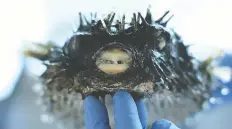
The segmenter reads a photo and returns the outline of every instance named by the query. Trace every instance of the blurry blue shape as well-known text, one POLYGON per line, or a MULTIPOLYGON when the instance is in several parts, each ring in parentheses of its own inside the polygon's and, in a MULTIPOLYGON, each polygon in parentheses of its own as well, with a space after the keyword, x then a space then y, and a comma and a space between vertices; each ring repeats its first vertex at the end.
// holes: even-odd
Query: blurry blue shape
MULTIPOLYGON (((210 99, 209 104, 211 108, 216 107, 219 105, 223 104, 224 103, 232 102, 232 82, 231 78, 229 81, 222 81, 222 80, 217 78, 216 80, 217 82, 221 87, 212 91, 212 93, 213 97, 210 99), (216 101, 213 101, 214 100, 216 101)), ((219 67, 227 67, 232 68, 232 55, 230 54, 225 54, 222 59, 219 60, 219 67)), ((232 73, 232 69, 231 71, 228 71, 232 73)), ((230 75, 231 77, 232 75, 232 74, 230 75)))
MULTIPOLYGON (((219 65, 222 66, 226 66, 232 68, 232 55, 230 54, 225 54, 225 55, 220 61, 219 65)), ((230 82, 223 83, 222 81, 223 85, 225 85, 230 89, 232 89, 232 80, 228 81, 230 82)), ((232 71, 231 72, 232 74, 232 71)))
MULTIPOLYGON (((218 62, 220 62, 219 65, 223 67, 226 66, 232 68, 232 55, 230 54, 225 54, 223 58, 218 62)), ((225 82, 221 81, 220 83, 225 86, 228 87, 228 88, 231 92, 232 86, 232 80, 231 80, 227 82, 225 82)), ((230 72, 232 73, 232 69, 230 72)), ((231 94, 230 92, 228 95, 231 94)), ((231 75, 232 77, 232 74, 231 75)))
POLYGON ((232 55, 230 54, 225 54, 223 58, 221 59, 219 64, 221 65, 219 66, 227 66, 232 67, 232 62, 231 58, 232 60, 232 55))

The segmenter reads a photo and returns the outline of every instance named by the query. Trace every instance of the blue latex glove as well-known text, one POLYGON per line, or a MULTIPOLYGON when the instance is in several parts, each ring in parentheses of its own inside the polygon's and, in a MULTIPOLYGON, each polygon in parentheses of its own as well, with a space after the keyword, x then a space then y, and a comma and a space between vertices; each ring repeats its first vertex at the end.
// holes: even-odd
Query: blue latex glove
MULTIPOLYGON (((115 129, 146 129, 147 125, 147 116, 145 106, 141 100, 139 100, 135 102, 132 97, 128 92, 124 91, 117 91, 113 97, 114 115, 115 125, 115 129)), ((106 107, 96 98, 92 96, 88 96, 85 100, 84 105, 84 109, 85 113, 84 114, 85 124, 87 129, 110 129, 108 115, 106 107)), ((180 129, 177 127, 171 122, 167 120, 159 120, 155 122, 154 122, 152 126, 152 129, 180 129)))

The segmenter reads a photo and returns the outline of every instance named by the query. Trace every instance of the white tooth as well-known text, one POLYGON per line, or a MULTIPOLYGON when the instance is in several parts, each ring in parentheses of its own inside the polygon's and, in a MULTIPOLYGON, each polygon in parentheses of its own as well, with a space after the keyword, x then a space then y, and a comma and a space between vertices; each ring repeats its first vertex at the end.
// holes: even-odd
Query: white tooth
POLYGON ((125 71, 128 67, 128 65, 126 64, 101 64, 97 67, 100 67, 98 68, 104 72, 109 73, 120 73, 125 71))

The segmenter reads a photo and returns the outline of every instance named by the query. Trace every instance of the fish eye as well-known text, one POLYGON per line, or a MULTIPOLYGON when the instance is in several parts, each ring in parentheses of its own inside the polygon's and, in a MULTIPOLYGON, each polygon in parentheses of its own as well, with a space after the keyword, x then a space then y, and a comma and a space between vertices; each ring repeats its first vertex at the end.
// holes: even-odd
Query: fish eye
POLYGON ((108 74, 116 74, 124 72, 130 67, 132 61, 132 57, 131 56, 128 52, 118 49, 110 49, 112 50, 107 50, 103 51, 97 59, 96 62, 97 67, 102 71, 108 74))

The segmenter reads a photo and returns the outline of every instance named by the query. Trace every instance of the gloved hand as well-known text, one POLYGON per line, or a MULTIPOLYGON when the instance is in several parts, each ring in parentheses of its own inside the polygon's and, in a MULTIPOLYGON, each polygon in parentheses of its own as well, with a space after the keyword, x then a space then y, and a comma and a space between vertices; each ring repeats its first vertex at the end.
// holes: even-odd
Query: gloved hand
MULTIPOLYGON (((113 97, 114 116, 115 124, 115 129, 146 129, 147 123, 147 113, 145 107, 145 106, 141 100, 139 100, 135 102, 132 97, 128 92, 124 91, 117 91, 113 97)), ((110 129, 109 122, 108 114, 105 105, 101 104, 101 102, 96 98, 92 96, 87 96, 84 102, 84 114, 85 124, 87 129, 110 129)), ((152 129, 180 129, 177 127, 171 122, 167 120, 159 120, 155 122, 154 122, 152 126, 152 129)))

